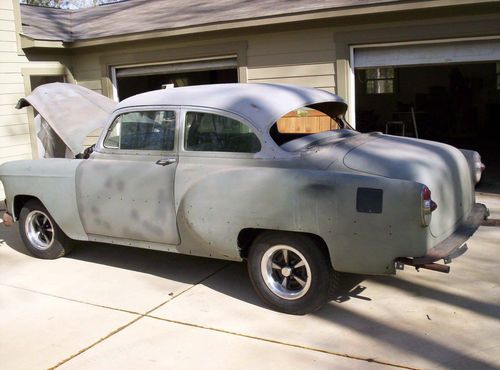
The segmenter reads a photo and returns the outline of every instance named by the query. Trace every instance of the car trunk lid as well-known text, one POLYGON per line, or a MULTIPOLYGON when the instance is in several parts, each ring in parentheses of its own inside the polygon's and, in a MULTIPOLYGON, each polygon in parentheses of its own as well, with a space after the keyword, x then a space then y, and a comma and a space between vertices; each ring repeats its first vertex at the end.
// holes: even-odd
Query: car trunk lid
POLYGON ((433 236, 438 237, 450 232, 459 221, 469 213, 474 202, 474 191, 467 162, 464 156, 458 149, 442 143, 379 134, 378 138, 364 143, 350 150, 345 156, 343 162, 348 168, 358 171, 375 175, 414 181, 428 186, 432 193, 432 199, 438 204, 438 208, 433 212, 430 229, 433 236))

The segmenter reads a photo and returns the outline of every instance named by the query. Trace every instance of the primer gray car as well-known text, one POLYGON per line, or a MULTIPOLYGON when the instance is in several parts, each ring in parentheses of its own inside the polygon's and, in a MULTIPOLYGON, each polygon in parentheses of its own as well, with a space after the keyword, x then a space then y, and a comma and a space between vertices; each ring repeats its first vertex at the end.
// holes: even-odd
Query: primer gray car
MULTIPOLYGON (((340 272, 367 274, 393 274, 405 264, 446 272, 450 267, 435 262, 442 259, 447 263, 465 251, 465 243, 487 215, 486 206, 475 203, 474 185, 480 179, 482 168, 480 156, 476 152, 462 151, 441 143, 374 133, 362 134, 350 129, 343 117, 348 106, 340 97, 324 91, 288 85, 256 84, 223 84, 166 89, 133 96, 117 104, 89 159, 51 159, 10 162, 0 166, 0 178, 6 190, 9 217, 19 222, 21 236, 33 255, 44 258, 60 257, 69 251, 73 240, 102 242, 237 261, 247 259, 250 278, 259 296, 274 309, 293 314, 303 314, 320 308, 338 287, 340 272), (338 122, 339 129, 315 134, 292 135, 278 132, 277 121, 287 113, 301 108, 318 110, 338 122)), ((83 123, 93 121, 94 113, 87 103, 86 114, 71 118, 83 123)), ((64 99, 58 100, 59 109, 66 110, 64 99)), ((51 104, 46 100, 36 104, 51 104)))

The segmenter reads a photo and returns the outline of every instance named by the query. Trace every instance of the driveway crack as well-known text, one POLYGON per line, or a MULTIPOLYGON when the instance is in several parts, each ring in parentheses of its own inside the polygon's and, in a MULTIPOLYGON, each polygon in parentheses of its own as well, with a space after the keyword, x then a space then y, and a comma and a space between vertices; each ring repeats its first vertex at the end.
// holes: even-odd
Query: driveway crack
POLYGON ((304 350, 312 351, 355 360, 379 364, 401 369, 416 370, 421 370, 418 368, 393 363, 381 360, 337 352, 327 350, 315 347, 305 346, 272 339, 259 337, 247 334, 240 333, 227 330, 200 325, 192 323, 169 319, 147 314, 146 317, 175 324, 187 326, 212 331, 260 341, 287 346, 304 350))
POLYGON ((155 317, 148 315, 154 311, 188 291, 197 285, 202 283, 227 267, 231 264, 231 262, 225 264, 189 287, 178 294, 161 303, 144 313, 139 313, 90 303, 62 297, 45 293, 38 292, 28 289, 11 286, 10 287, 27 290, 32 292, 81 303, 95 306, 129 313, 139 315, 138 317, 112 331, 105 336, 67 358, 61 361, 54 366, 48 369, 52 370, 57 368, 78 356, 96 346, 116 334, 122 331, 138 321, 145 317, 155 317))

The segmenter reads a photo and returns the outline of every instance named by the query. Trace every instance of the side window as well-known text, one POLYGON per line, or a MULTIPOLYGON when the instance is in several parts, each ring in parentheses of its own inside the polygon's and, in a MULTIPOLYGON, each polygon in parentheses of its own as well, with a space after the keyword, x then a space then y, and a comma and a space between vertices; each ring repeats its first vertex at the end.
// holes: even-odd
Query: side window
POLYGON ((146 150, 171 151, 174 149, 175 129, 175 111, 140 111, 121 114, 113 122, 104 141, 104 147, 108 148, 130 150, 146 150))
POLYGON ((214 114, 197 112, 187 112, 185 122, 185 141, 184 145, 186 150, 193 151, 237 152, 242 153, 255 153, 261 151, 261 144, 257 137, 246 124, 227 117, 214 114))

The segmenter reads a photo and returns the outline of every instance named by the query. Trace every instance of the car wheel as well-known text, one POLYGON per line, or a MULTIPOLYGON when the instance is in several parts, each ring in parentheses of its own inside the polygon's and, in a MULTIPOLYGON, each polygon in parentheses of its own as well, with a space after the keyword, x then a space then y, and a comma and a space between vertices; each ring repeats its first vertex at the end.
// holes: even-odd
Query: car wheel
POLYGON ((22 240, 30 253, 37 257, 45 259, 53 259, 61 257, 70 252, 72 246, 71 241, 62 231, 55 222, 46 209, 38 200, 29 200, 21 210, 19 220, 19 228, 22 240))
POLYGON ((288 233, 270 232, 259 235, 252 245, 248 255, 248 268, 250 279, 257 293, 264 302, 274 309, 285 313, 301 315, 315 311, 325 305, 338 287, 339 275, 332 267, 328 257, 314 240, 306 235, 288 233))

